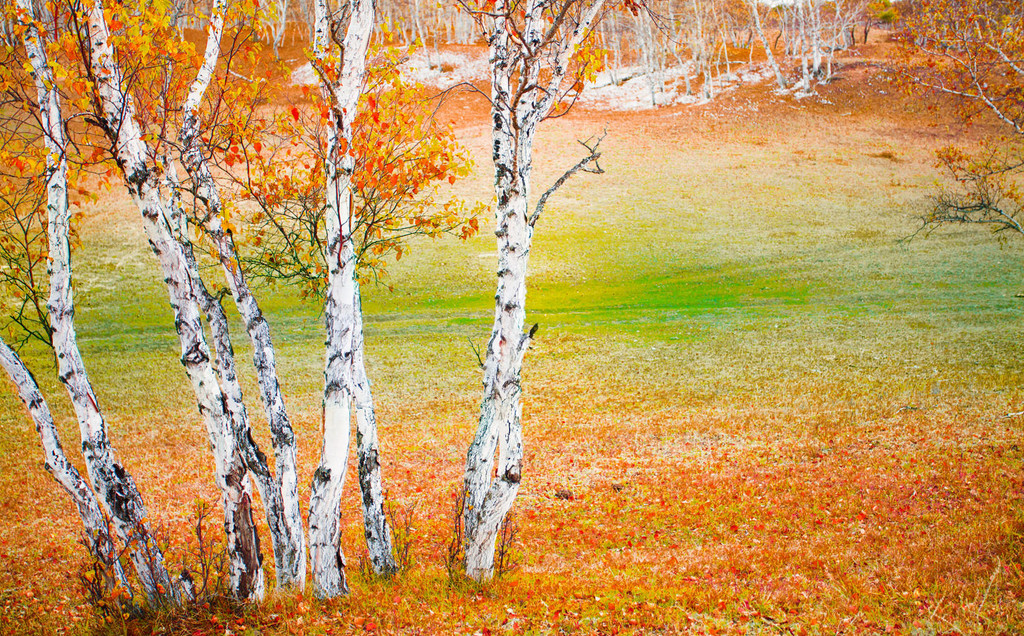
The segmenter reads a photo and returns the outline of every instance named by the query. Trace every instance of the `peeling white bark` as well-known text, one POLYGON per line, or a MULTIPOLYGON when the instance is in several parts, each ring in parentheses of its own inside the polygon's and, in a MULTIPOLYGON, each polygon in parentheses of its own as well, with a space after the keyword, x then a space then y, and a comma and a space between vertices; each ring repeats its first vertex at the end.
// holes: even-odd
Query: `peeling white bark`
POLYGON ((145 231, 164 275, 182 351, 181 359, 190 380, 205 422, 216 465, 216 479, 223 501, 232 594, 238 598, 253 600, 262 598, 265 587, 258 536, 253 522, 247 474, 236 444, 233 426, 206 342, 194 282, 197 275, 191 269, 187 258, 172 231, 171 220, 173 213, 162 199, 154 163, 136 120, 134 105, 122 87, 122 75, 109 40, 109 34, 101 1, 94 0, 88 11, 89 46, 91 55, 91 70, 102 110, 103 128, 114 147, 115 158, 124 175, 128 189, 143 218, 145 231))
MULTIPOLYGON (((19 0, 19 7, 33 19, 26 24, 23 39, 37 88, 39 113, 48 154, 46 167, 50 290, 47 305, 59 375, 70 396, 80 428, 83 453, 91 482, 122 541, 126 545, 146 597, 153 604, 176 600, 176 592, 163 562, 163 556, 151 535, 145 505, 130 475, 116 460, 107 435, 106 422, 101 412, 78 348, 75 329, 70 244, 70 216, 66 175, 66 143, 63 118, 54 76, 46 57, 45 47, 35 23, 33 8, 28 0, 19 0)), ((96 523, 90 519, 87 527, 96 523)))
POLYGON ((131 595, 132 589, 118 559, 118 549, 110 533, 106 518, 89 484, 68 459, 62 447, 50 410, 32 375, 16 353, 0 339, 0 363, 16 387, 20 397, 35 425, 44 453, 44 466, 70 497, 77 510, 84 527, 87 546, 93 558, 102 563, 115 581, 131 595))
POLYGON ((310 555, 315 595, 327 598, 346 593, 345 562, 340 543, 340 499, 346 474, 353 406, 360 414, 360 470, 372 469, 361 482, 367 541, 375 570, 385 575, 393 569, 389 532, 383 514, 382 492, 379 486, 379 463, 376 457, 376 434, 369 388, 361 362, 362 343, 353 231, 353 196, 350 183, 355 159, 341 148, 341 139, 351 148, 352 126, 365 77, 366 56, 374 22, 373 0, 350 0, 348 22, 339 57, 332 60, 334 21, 326 0, 315 0, 314 65, 319 69, 321 89, 331 108, 327 136, 325 233, 327 237, 328 283, 324 307, 326 333, 323 414, 323 438, 320 462, 313 478, 309 509, 310 555), (329 78, 328 65, 337 68, 337 79, 329 78))
MULTIPOLYGON (((277 584, 285 588, 304 588, 306 564, 305 536, 299 504, 297 470, 297 445, 278 379, 275 353, 268 324, 246 280, 231 233, 224 229, 221 219, 223 205, 202 146, 199 108, 220 57, 220 42, 223 29, 223 0, 216 0, 211 15, 204 61, 191 87, 183 109, 183 122, 179 137, 183 162, 193 181, 197 196, 206 203, 209 212, 204 219, 204 230, 214 245, 233 299, 244 320, 253 348, 253 360, 275 452, 276 480, 271 473, 266 459, 253 440, 246 417, 237 380, 225 383, 225 374, 235 375, 226 323, 217 327, 224 312, 203 288, 201 303, 214 331, 214 342, 225 392, 238 395, 230 400, 238 406, 231 408, 238 443, 247 467, 255 476, 262 498, 274 548, 277 584), (229 356, 231 360, 226 365, 221 361, 229 356), (218 336, 216 328, 224 329, 218 336)), ((186 243, 186 233, 178 235, 186 243)))
POLYGON ((464 481, 466 504, 464 515, 466 575, 477 581, 489 579, 493 574, 495 542, 502 521, 514 502, 522 476, 523 458, 520 379, 523 359, 534 333, 524 333, 527 265, 536 221, 553 189, 546 192, 532 217, 529 212, 533 145, 536 129, 562 94, 570 56, 589 31, 604 3, 600 0, 568 4, 576 19, 552 25, 545 19, 546 0, 527 1, 521 39, 513 39, 510 27, 519 6, 507 0, 499 0, 495 5, 488 34, 491 81, 493 162, 497 203, 495 213, 497 246, 499 259, 494 321, 484 363, 484 392, 476 436, 468 451, 464 481))

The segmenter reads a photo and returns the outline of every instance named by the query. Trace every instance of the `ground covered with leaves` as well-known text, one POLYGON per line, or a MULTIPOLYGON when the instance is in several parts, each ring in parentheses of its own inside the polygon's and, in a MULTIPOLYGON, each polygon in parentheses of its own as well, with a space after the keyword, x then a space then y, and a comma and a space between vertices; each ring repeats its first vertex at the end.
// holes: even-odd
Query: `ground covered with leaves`
MULTIPOLYGON (((46 474, 32 428, 12 390, 0 391, 0 631, 7 633, 287 633, 652 634, 1020 633, 1024 628, 1024 404, 1020 244, 1001 244, 983 231, 950 229, 912 238, 935 187, 934 149, 975 138, 936 121, 920 104, 900 98, 863 47, 836 82, 803 99, 776 94, 766 85, 741 87, 710 104, 628 114, 582 110, 549 125, 538 142, 537 184, 548 183, 566 168, 576 141, 607 129, 602 176, 580 176, 551 201, 532 254, 528 320, 541 324, 524 379, 527 464, 516 512, 509 573, 480 587, 449 576, 445 566, 465 452, 474 430, 480 375, 474 353, 488 333, 495 255, 488 234, 466 241, 421 241, 390 270, 385 286, 365 290, 368 359, 379 408, 384 475, 409 567, 393 581, 376 581, 362 572, 360 514, 351 483, 344 503, 351 596, 326 603, 301 594, 272 593, 260 606, 234 607, 220 602, 139 617, 102 610, 86 600, 88 572, 74 511, 46 474)), ((120 455, 138 481, 175 567, 216 568, 216 545, 198 549, 197 522, 206 541, 218 536, 213 466, 177 354, 159 274, 129 202, 115 192, 86 208, 77 260, 80 342, 120 455)), ((318 448, 323 349, 319 312, 284 288, 264 291, 286 394, 300 439, 301 482, 308 485, 318 448)), ((488 138, 485 105, 464 94, 445 106, 478 164, 459 194, 488 202, 488 138)), ((29 359, 60 420, 66 446, 74 448, 77 430, 45 354, 30 351, 29 359)), ((249 397, 257 396, 252 374, 244 378, 249 397)))

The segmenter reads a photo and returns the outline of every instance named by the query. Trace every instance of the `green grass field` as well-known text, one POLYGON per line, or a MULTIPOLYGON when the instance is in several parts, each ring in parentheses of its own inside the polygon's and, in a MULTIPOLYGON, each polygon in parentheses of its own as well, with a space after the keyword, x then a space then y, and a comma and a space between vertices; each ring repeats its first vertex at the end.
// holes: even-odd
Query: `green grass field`
MULTIPOLYGON (((387 284, 364 289, 368 356, 382 430, 386 480, 396 503, 415 504, 414 571, 393 585, 355 579, 352 598, 329 604, 281 596, 247 613, 236 633, 341 632, 375 629, 414 633, 507 628, 514 633, 1017 633, 1024 628, 1022 557, 1022 432, 1023 383, 1024 250, 1018 237, 1002 243, 983 230, 952 227, 912 238, 937 179, 931 150, 954 138, 916 124, 907 113, 868 114, 792 100, 759 113, 754 102, 724 100, 714 106, 631 116, 581 112, 547 126, 537 147, 536 188, 541 191, 573 160, 576 139, 608 128, 601 176, 579 175, 550 201, 532 249, 528 320, 542 326, 526 362, 524 390, 527 467, 518 504, 520 571, 482 590, 449 588, 440 562, 451 499, 474 426, 480 374, 471 343, 482 346, 490 329, 495 243, 487 230, 469 241, 420 241, 391 269, 387 284), (570 488, 575 499, 555 499, 555 488, 570 488)), ((130 204, 117 189, 87 208, 75 257, 80 344, 118 448, 173 542, 181 535, 195 498, 216 501, 203 432, 181 367, 163 286, 130 204)), ((45 632, 65 624, 64 613, 91 625, 73 576, 84 560, 71 507, 42 469, 31 424, 8 386, 0 395, 0 632, 45 632)), ((316 459, 323 357, 319 311, 278 287, 261 296, 273 328, 285 393, 299 431, 305 483, 316 459)), ((488 200, 487 129, 468 125, 459 133, 477 158, 476 174, 459 187, 464 197, 488 200)), ((73 418, 44 355, 34 350, 29 359, 61 421, 66 448, 76 447, 73 418)), ((353 566, 361 549, 355 501, 349 488, 345 549, 353 566)), ((243 368, 250 407, 265 435, 252 372, 243 368)), ((240 363, 249 351, 239 324, 235 343, 240 363)))

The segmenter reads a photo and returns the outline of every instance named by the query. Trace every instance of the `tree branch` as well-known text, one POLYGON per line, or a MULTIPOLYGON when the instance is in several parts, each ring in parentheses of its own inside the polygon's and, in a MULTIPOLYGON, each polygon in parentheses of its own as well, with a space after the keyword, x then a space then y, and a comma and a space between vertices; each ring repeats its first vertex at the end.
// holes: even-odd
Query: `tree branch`
POLYGON ((534 227, 542 212, 548 199, 552 195, 570 178, 578 172, 582 171, 602 175, 604 171, 598 163, 600 157, 599 146, 607 134, 606 129, 596 140, 592 137, 586 141, 577 141, 588 150, 589 154, 564 173, 539 199, 534 212, 528 222, 530 228, 534 227), (594 167, 588 167, 592 162, 594 167))

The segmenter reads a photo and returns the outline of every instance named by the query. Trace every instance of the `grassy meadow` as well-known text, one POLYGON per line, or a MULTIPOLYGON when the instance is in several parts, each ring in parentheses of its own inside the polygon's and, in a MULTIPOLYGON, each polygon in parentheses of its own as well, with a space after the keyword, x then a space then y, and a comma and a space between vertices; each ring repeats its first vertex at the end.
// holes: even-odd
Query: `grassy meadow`
MULTIPOLYGON (((1024 256, 1019 241, 1000 242, 981 229, 949 228, 910 239, 937 181, 932 150, 957 139, 957 130, 927 125, 922 112, 884 94, 893 88, 861 77, 822 88, 822 97, 797 100, 753 87, 702 105, 631 114, 582 111, 546 124, 536 148, 535 188, 542 192, 578 152, 575 140, 606 130, 601 176, 579 175, 550 200, 532 249, 528 320, 541 325, 523 375, 527 461, 516 512, 518 569, 485 587, 450 585, 441 561, 451 530, 453 496, 474 429, 481 377, 472 346, 482 347, 489 331, 496 254, 488 227, 472 240, 419 241, 389 272, 388 285, 364 289, 368 358, 378 406, 385 481, 396 510, 411 521, 413 567, 395 582, 371 581, 359 573, 362 535, 353 481, 347 485, 345 547, 353 590, 349 598, 327 603, 296 595, 274 594, 261 606, 99 624, 84 601, 77 575, 85 563, 73 508, 43 469, 35 432, 9 384, 0 389, 0 633, 277 633, 563 633, 852 634, 1021 633, 1024 629, 1024 470, 1022 463, 1024 256)), ((212 460, 184 373, 160 276, 130 202, 116 188, 87 209, 75 262, 80 343, 120 456, 137 480, 177 564, 195 547, 186 540, 197 500, 216 505, 212 460)), ((305 491, 317 457, 323 351, 320 314, 283 287, 262 293, 277 346, 282 383, 298 433, 305 491)), ((483 107, 467 96, 447 108, 477 160, 476 174, 456 187, 469 199, 489 200, 489 133, 483 107)), ((77 429, 45 354, 32 350, 29 361, 61 423, 66 448, 76 448, 77 429)), ((251 413, 265 436, 254 376, 243 366, 251 413)), ((249 350, 239 323, 234 342, 240 364, 249 350)))

